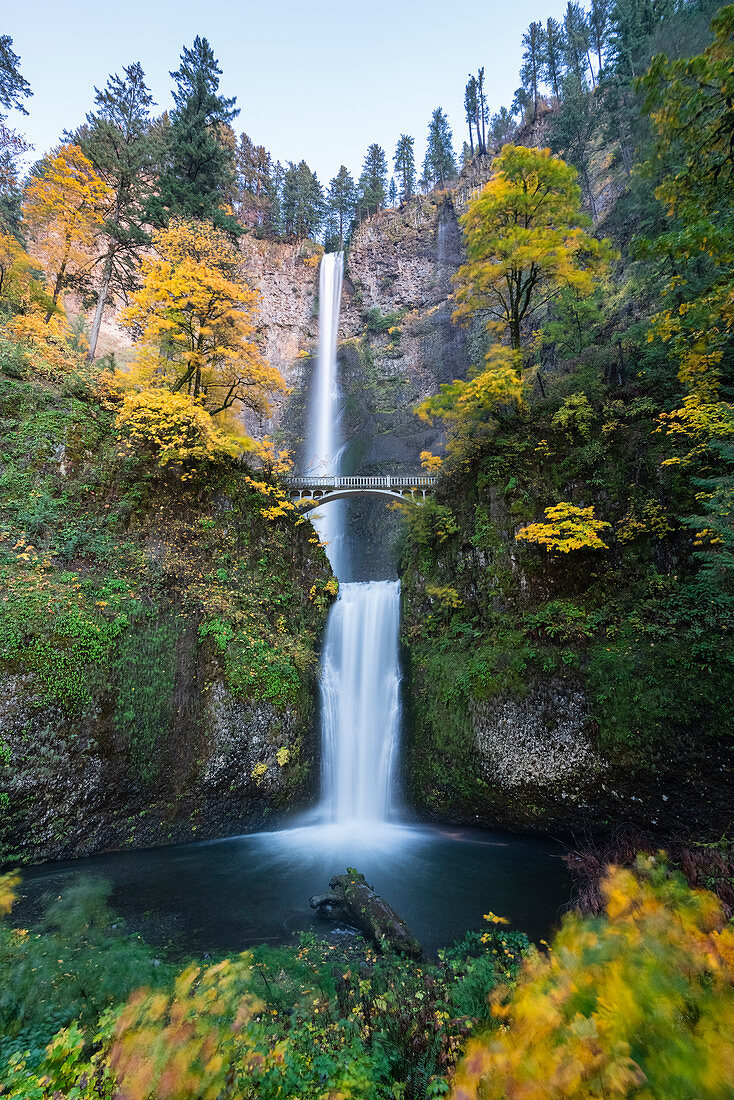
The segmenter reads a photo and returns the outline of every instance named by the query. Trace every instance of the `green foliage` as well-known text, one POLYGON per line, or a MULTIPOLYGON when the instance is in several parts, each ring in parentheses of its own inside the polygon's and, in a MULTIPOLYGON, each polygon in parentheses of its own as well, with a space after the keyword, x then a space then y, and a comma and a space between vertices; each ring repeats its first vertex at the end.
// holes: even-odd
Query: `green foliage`
POLYGON ((4 977, 0 994, 0 1063, 4 1064, 13 1053, 22 1053, 30 1066, 42 1061, 44 1049, 58 1030, 77 1021, 83 1030, 93 1032, 103 1010, 121 1002, 142 984, 162 985, 170 979, 171 967, 160 961, 140 939, 125 932, 123 924, 106 905, 110 887, 101 882, 81 879, 59 898, 48 902, 39 931, 15 930, 0 924, 0 962, 4 977))

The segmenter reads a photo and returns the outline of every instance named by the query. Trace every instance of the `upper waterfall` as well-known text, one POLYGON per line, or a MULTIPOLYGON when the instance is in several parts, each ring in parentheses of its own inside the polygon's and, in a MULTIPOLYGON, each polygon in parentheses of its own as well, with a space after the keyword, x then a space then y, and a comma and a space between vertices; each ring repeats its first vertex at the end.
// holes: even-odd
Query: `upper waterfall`
MULTIPOLYGON (((339 433, 339 402, 337 378, 337 346, 343 278, 343 252, 324 254, 321 261, 319 279, 319 333, 317 362, 311 401, 308 435, 304 451, 305 473, 318 475, 338 473, 339 433)), ((340 547, 343 535, 340 504, 333 504, 317 517, 315 525, 320 536, 327 545, 327 553, 335 574, 339 577, 343 571, 343 554, 340 547)))

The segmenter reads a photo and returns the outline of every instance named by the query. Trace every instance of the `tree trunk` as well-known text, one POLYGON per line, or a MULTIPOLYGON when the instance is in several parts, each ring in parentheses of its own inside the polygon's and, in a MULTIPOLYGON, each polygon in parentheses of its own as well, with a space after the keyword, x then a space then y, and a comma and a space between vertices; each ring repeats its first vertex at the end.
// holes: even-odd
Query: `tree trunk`
POLYGON ((357 928, 372 939, 382 953, 400 953, 418 959, 422 952, 421 947, 404 922, 395 912, 366 882, 365 877, 352 868, 348 868, 347 874, 334 876, 330 881, 330 893, 310 898, 311 907, 337 920, 341 920, 357 928))
POLYGON ((92 362, 95 357, 97 344, 104 310, 108 296, 111 277, 111 260, 108 258, 98 296, 98 300, 91 329, 89 341, 88 361, 92 362))
POLYGON ((591 216, 594 223, 598 222, 598 213, 591 186, 591 185, 587 170, 584 166, 583 170, 583 174, 590 205, 591 216))

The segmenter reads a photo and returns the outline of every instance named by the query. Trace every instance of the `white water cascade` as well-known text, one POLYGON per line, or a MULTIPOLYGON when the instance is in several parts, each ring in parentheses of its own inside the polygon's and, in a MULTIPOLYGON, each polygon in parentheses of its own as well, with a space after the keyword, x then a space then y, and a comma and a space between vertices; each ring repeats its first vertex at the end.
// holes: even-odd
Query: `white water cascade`
MULTIPOLYGON (((394 803, 394 775, 397 756, 400 718, 398 640, 399 616, 399 582, 375 581, 360 583, 341 583, 339 598, 330 613, 322 658, 322 793, 317 815, 322 823, 339 827, 362 823, 386 824, 394 803)), ((324 254, 320 270, 319 319, 319 345, 310 421, 311 433, 305 456, 308 473, 339 473, 338 389, 336 369, 338 331, 343 269, 343 253, 324 254)), ((341 503, 331 503, 314 521, 337 577, 341 580, 347 567, 344 546, 344 515, 341 503)))

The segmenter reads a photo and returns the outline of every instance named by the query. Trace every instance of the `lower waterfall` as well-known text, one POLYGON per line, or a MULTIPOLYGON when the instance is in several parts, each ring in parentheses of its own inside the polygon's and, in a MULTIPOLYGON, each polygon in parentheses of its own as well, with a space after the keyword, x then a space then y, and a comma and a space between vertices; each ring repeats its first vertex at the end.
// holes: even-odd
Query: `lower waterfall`
POLYGON ((322 659, 322 786, 320 816, 323 821, 338 824, 355 822, 382 823, 388 820, 394 807, 395 762, 398 748, 400 720, 398 635, 400 594, 397 580, 343 584, 329 618, 322 659))

